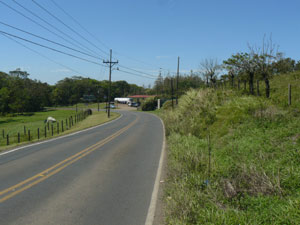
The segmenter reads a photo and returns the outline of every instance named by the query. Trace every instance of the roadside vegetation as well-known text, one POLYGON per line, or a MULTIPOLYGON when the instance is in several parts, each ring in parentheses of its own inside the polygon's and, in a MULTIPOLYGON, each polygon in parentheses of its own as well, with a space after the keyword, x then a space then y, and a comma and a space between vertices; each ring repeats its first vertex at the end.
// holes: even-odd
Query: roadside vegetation
MULTIPOLYGON (((72 110, 49 110, 44 112, 29 113, 22 115, 15 115, 0 117, 0 122, 1 126, 0 131, 0 151, 25 143, 34 142, 38 140, 38 128, 40 133, 40 137, 39 140, 42 140, 63 135, 98 125, 117 118, 119 114, 112 112, 109 119, 104 111, 96 112, 98 111, 93 111, 93 114, 82 119, 78 118, 77 122, 75 124, 76 111, 72 110), (49 130, 48 125, 45 121, 48 117, 52 117, 56 119, 57 122, 54 123, 49 122, 49 130), (70 125, 70 116, 73 120, 73 125, 70 125), (62 128, 61 123, 64 122, 64 130, 62 133, 62 128), (20 143, 18 143, 18 133, 20 133, 20 143), (9 145, 7 145, 7 135, 9 135, 9 145), (57 129, 57 123, 59 124, 59 129, 57 129), (45 127, 47 135, 45 138, 45 127), (53 125, 53 136, 52 133, 52 123, 53 125), (30 132, 30 142, 29 139, 29 130, 30 132)), ((78 111, 77 115, 80 113, 78 111)))
POLYGON ((300 72, 277 75, 270 79, 270 98, 254 96, 242 90, 220 88, 208 88, 192 89, 180 98, 178 106, 173 109, 167 101, 159 113, 165 122, 168 146, 168 174, 165 191, 166 211, 166 224, 270 224, 300 224, 300 97, 300 72), (292 84, 292 105, 288 106, 288 84, 292 84))

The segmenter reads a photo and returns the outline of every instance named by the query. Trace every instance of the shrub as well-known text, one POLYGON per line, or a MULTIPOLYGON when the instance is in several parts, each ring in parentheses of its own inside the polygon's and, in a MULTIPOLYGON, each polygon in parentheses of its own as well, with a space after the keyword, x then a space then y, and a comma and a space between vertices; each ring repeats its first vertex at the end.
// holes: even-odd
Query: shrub
POLYGON ((154 98, 149 98, 147 99, 143 102, 141 106, 143 112, 144 111, 151 111, 156 109, 157 105, 157 100, 154 98))
POLYGON ((162 109, 167 110, 167 109, 171 109, 172 107, 172 100, 168 100, 165 102, 164 103, 162 106, 162 109))

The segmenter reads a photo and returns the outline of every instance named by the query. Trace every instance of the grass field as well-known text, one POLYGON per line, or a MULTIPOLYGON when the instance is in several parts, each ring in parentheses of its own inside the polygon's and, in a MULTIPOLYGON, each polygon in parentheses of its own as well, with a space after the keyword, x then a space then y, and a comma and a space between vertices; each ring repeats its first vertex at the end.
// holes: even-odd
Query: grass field
MULTIPOLYGON (((90 108, 91 109, 98 109, 98 103, 87 103, 89 104, 83 103, 78 103, 76 107, 76 103, 75 105, 65 106, 61 106, 57 107, 58 108, 70 108, 75 110, 77 106, 78 111, 79 110, 85 110, 90 108)), ((101 109, 105 109, 106 105, 106 103, 105 102, 101 102, 100 104, 99 102, 99 108, 101 109)), ((119 104, 115 104, 116 108, 118 105, 119 104)), ((56 107, 55 107, 50 107, 55 109, 56 107)))
POLYGON ((50 110, 43 112, 38 112, 30 114, 17 116, 5 117, 0 117, 0 151, 17 145, 18 139, 18 133, 20 133, 20 144, 24 144, 24 142, 29 142, 29 137, 28 130, 30 130, 30 142, 37 141, 38 137, 38 127, 40 131, 40 140, 52 137, 51 124, 49 127, 49 131, 44 121, 48 116, 54 117, 59 123, 59 128, 57 131, 57 123, 53 123, 53 136, 58 136, 66 134, 80 130, 100 124, 116 118, 120 115, 116 113, 111 113, 110 119, 108 119, 105 112, 95 112, 90 116, 79 122, 75 123, 75 119, 76 111, 70 110, 50 110), (69 123, 69 119, 72 115, 73 119, 73 126, 70 127, 69 123), (62 120, 64 124, 64 131, 62 134, 62 129, 61 124, 62 120), (7 133, 9 136, 9 146, 7 146, 7 133), (66 129, 66 118, 68 121, 68 129, 66 129), (47 137, 45 137, 45 125, 46 127, 46 133, 47 137), (24 134, 24 126, 26 131, 24 134), (3 131, 4 133, 4 139, 3 136, 3 131))
POLYGON ((206 89, 200 90, 191 90, 179 100, 179 105, 174 110, 168 109, 159 111, 165 123, 168 147, 168 175, 165 192, 166 212, 166 224, 188 224, 192 225, 199 224, 300 224, 300 96, 300 72, 291 74, 278 76, 271 80, 271 99, 246 95, 235 91, 206 89), (292 83, 293 93, 292 107, 287 105, 287 89, 288 83, 292 83))

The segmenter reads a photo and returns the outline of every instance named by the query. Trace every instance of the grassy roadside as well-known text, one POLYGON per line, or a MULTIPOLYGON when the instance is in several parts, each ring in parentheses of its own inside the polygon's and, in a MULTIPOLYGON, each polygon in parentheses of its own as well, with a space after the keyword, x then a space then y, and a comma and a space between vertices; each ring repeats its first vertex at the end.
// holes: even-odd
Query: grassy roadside
POLYGON ((168 177, 165 191, 166 213, 166 224, 289 224, 300 224, 300 107, 300 84, 299 74, 290 74, 282 78, 278 77, 272 80, 272 97, 268 100, 264 98, 241 95, 235 91, 196 90, 192 90, 180 99, 178 108, 171 110, 161 110, 160 115, 163 119, 166 127, 168 148, 168 177), (294 88, 293 103, 292 107, 287 107, 286 83, 291 83, 294 88), (211 156, 209 161, 208 135, 210 135, 211 156))
MULTIPOLYGON (((44 122, 45 116, 51 116, 55 117, 58 121, 63 120, 70 116, 75 114, 75 111, 67 110, 56 110, 58 111, 53 110, 53 111, 35 113, 34 115, 27 116, 13 117, 13 119, 9 118, 0 118, 0 121, 2 121, 1 128, 6 128, 6 131, 10 133, 13 138, 16 139, 16 132, 23 131, 24 125, 32 131, 33 139, 30 141, 28 141, 27 136, 22 135, 21 142, 20 144, 16 143, 13 143, 8 146, 5 146, 6 140, 1 137, 0 141, 3 145, 0 148, 0 152, 17 146, 35 142, 37 142, 37 136, 36 132, 37 128, 44 127, 44 122)), ((94 111, 92 115, 81 121, 75 124, 70 128, 66 130, 66 128, 62 134, 61 129, 58 135, 56 131, 52 137, 50 131, 48 131, 46 139, 43 135, 43 130, 41 130, 41 135, 39 141, 65 135, 71 133, 98 125, 99 125, 117 118, 120 116, 118 113, 111 112, 111 116, 108 120, 106 113, 101 111, 99 112, 94 111)), ((56 124, 54 126, 56 129, 56 124)))
MULTIPOLYGON (((78 103, 77 105, 77 109, 80 110, 93 109, 97 109, 98 107, 98 103, 87 103, 89 104, 82 103, 78 103)), ((49 107, 50 109, 54 109, 59 108, 57 109, 63 108, 67 108, 75 110, 76 108, 76 104, 74 105, 65 106, 49 107)), ((101 102, 100 104, 99 102, 99 108, 101 109, 105 109, 106 105, 106 103, 105 102, 101 102)), ((118 103, 115 103, 115 105, 118 109, 118 103)))

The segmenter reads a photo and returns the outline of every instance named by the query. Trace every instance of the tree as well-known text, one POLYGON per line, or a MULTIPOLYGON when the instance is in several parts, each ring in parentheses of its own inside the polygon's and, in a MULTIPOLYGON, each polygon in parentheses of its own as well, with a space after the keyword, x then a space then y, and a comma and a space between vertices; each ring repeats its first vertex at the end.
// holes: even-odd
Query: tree
POLYGON ((209 83, 214 84, 216 83, 217 77, 222 68, 220 64, 218 63, 217 59, 206 59, 200 63, 200 68, 202 75, 203 73, 203 77, 206 81, 207 86, 209 83))
POLYGON ((8 88, 6 87, 4 87, 0 89, 0 111, 2 114, 2 115, 8 112, 9 112, 9 106, 10 92, 8 88))
POLYGON ((287 73, 295 71, 296 67, 296 61, 290 58, 284 58, 280 55, 282 54, 278 54, 278 61, 276 61, 272 63, 273 73, 276 74, 280 74, 287 73))
POLYGON ((298 71, 300 71, 300 59, 296 64, 295 66, 295 70, 298 71))
POLYGON ((273 73, 273 65, 278 59, 281 54, 277 52, 277 47, 272 41, 272 37, 270 36, 269 40, 266 41, 264 35, 262 46, 261 48, 256 48, 252 46, 249 45, 250 53, 253 57, 254 62, 256 65, 256 72, 261 75, 265 83, 266 91, 266 97, 269 98, 270 94, 270 83, 269 81, 270 77, 273 73))
POLYGON ((227 60, 223 61, 224 65, 228 68, 231 68, 240 73, 244 73, 248 76, 247 77, 249 84, 249 91, 253 96, 254 94, 254 77, 255 73, 257 70, 257 64, 255 60, 256 56, 253 52, 247 53, 245 53, 241 52, 243 53, 238 53, 234 55, 232 55, 232 57, 227 60))

